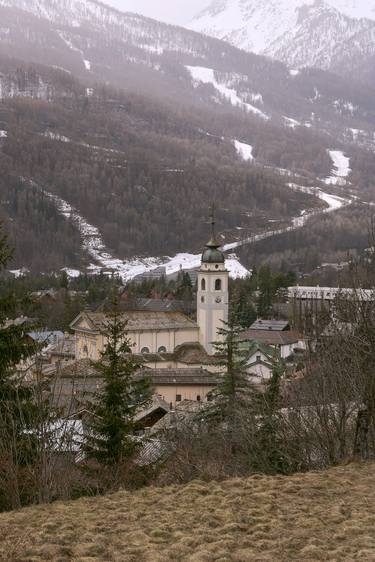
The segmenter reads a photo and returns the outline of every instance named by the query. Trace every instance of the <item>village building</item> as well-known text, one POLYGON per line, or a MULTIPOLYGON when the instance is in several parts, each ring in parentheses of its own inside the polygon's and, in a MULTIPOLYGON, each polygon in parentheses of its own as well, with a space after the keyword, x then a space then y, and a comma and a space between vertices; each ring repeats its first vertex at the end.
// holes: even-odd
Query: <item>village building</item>
MULTIPOLYGON (((138 354, 171 353, 181 344, 193 342, 199 342, 199 328, 195 322, 180 312, 161 312, 130 310, 123 313, 123 318, 127 323, 126 329, 132 352, 138 354)), ((95 361, 99 359, 101 352, 105 349, 106 343, 105 328, 108 316, 103 312, 97 312, 83 311, 71 326, 76 336, 76 345, 75 352, 77 360, 88 358, 95 361)))
POLYGON ((271 379, 275 365, 280 358, 280 356, 276 349, 265 344, 250 340, 251 341, 241 342, 241 351, 246 353, 245 370, 248 374, 250 381, 255 384, 263 384, 267 382, 271 379))
POLYGON ((282 331, 286 331, 290 330, 290 326, 288 321, 284 320, 266 319, 267 320, 261 319, 257 319, 250 327, 251 330, 274 331, 278 332, 282 331))
POLYGON ((316 338, 319 337, 324 330, 335 316, 338 304, 347 301, 370 302, 374 301, 375 296, 374 291, 370 289, 311 286, 298 286, 288 287, 289 314, 294 326, 305 333, 312 335, 316 338))
MULTIPOLYGON (((215 389, 220 381, 220 373, 214 373, 203 367, 192 367, 188 365, 178 368, 153 368, 146 365, 141 365, 134 378, 146 379, 149 383, 154 395, 164 402, 170 408, 185 400, 201 402, 209 401, 211 392, 215 389)), ((51 397, 55 406, 71 414, 76 414, 95 400, 95 396, 102 387, 103 381, 96 370, 92 362, 88 359, 83 359, 67 365, 62 364, 57 368, 51 368, 45 370, 45 376, 49 380, 51 397)))
POLYGON ((307 343, 305 337, 300 332, 291 330, 273 330, 255 329, 251 328, 241 333, 241 338, 248 341, 256 342, 278 351, 279 357, 284 360, 296 353, 304 351, 307 349, 307 343))

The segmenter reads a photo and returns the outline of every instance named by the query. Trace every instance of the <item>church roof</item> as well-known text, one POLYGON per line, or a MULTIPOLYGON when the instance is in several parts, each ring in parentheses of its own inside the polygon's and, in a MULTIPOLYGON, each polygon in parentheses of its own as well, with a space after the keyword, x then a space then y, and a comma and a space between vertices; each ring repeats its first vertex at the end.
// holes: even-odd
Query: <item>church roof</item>
MULTIPOLYGON (((125 289, 121 296, 119 304, 120 310, 124 312, 129 311, 165 312, 180 312, 185 313, 194 311, 194 302, 179 300, 143 298, 128 296, 125 289)), ((96 312, 105 312, 108 307, 111 303, 108 297, 96 310, 96 312)))
POLYGON ((151 384, 156 385, 190 385, 215 386, 219 383, 221 379, 220 375, 212 373, 205 369, 201 368, 187 368, 165 369, 155 369, 151 368, 149 369, 143 369, 138 372, 138 377, 144 377, 149 379, 151 384))
MULTIPOLYGON (((129 332, 142 330, 147 331, 170 329, 174 330, 183 329, 197 329, 197 324, 186 316, 180 312, 148 311, 134 311, 130 310, 121 314, 121 319, 127 322, 126 330, 129 332)), ((79 322, 86 319, 92 331, 100 332, 105 329, 108 317, 104 312, 95 312, 85 311, 76 318, 70 326, 74 329, 79 329, 79 322)))

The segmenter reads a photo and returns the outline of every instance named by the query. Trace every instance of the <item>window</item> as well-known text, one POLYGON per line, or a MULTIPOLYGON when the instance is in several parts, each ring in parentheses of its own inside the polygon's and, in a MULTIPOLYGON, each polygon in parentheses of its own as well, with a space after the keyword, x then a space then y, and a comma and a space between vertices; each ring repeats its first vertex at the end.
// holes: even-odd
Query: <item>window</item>
POLYGON ((182 396, 179 394, 177 394, 176 397, 176 402, 181 402, 182 400, 182 396))
POLYGON ((205 302, 205 298, 203 295, 201 298, 201 303, 204 303, 205 302))
POLYGON ((88 355, 88 349, 87 345, 84 345, 83 348, 83 353, 87 355, 88 355))
POLYGON ((206 290, 206 280, 203 278, 201 281, 201 290, 204 291, 206 290))
POLYGON ((164 346, 160 346, 158 349, 158 353, 166 353, 167 351, 166 347, 164 346))
POLYGON ((256 357, 256 361, 259 362, 261 361, 261 355, 257 355, 256 357))
POLYGON ((221 291, 222 289, 222 283, 221 279, 216 279, 215 284, 215 291, 221 291))
POLYGON ((151 352, 150 351, 148 347, 144 347, 141 349, 141 353, 143 354, 147 354, 151 352))
POLYGON ((197 395, 197 401, 200 402, 201 400, 201 396, 199 395, 197 395))

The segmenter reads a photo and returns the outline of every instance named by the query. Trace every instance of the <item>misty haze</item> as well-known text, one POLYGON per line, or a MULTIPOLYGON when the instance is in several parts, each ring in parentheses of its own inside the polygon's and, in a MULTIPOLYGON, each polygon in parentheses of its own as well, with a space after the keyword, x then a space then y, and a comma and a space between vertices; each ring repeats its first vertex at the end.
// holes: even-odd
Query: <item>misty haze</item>
POLYGON ((375 475, 375 182, 375 0, 103 0, 0 0, 0 561, 262 562, 375 560, 373 532, 375 475))

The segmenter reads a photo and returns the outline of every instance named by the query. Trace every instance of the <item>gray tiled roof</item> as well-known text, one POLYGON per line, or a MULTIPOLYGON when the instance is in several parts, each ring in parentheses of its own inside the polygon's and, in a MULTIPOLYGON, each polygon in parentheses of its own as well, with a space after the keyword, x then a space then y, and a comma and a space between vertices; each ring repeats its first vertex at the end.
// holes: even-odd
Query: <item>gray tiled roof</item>
POLYGON ((299 333, 295 331, 275 331, 257 330, 251 329, 245 331, 241 333, 241 339, 246 340, 250 340, 265 344, 266 345, 276 346, 279 345, 290 345, 298 342, 304 339, 304 336, 299 333))
MULTIPOLYGON (((167 329, 193 329, 197 328, 197 324, 180 312, 133 311, 127 311, 122 314, 122 319, 127 322, 127 331, 135 331, 142 330, 149 331, 167 329)), ((93 325, 95 330, 102 331, 105 327, 108 317, 102 312, 93 313, 85 310, 84 314, 93 325)))
POLYGON ((120 304, 122 310, 142 311, 143 310, 153 312, 184 312, 188 310, 190 311, 194 310, 194 304, 186 301, 165 299, 155 299, 139 298, 127 300, 123 298, 120 304))
POLYGON ((179 369, 143 369, 138 372, 138 377, 145 377, 149 379, 151 384, 156 385, 189 385, 216 386, 221 380, 220 375, 211 373, 205 369, 199 368, 181 368, 179 369))
POLYGON ((289 329, 289 322, 284 320, 269 320, 257 319, 250 327, 251 330, 260 330, 279 331, 283 331, 289 329))

